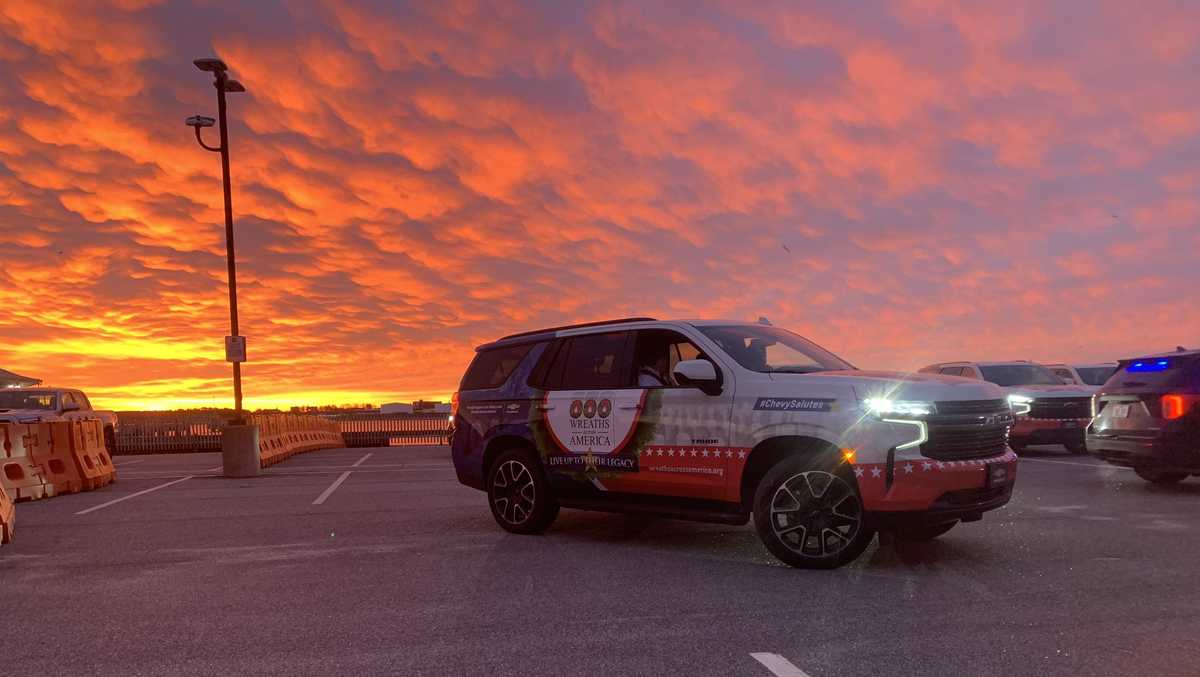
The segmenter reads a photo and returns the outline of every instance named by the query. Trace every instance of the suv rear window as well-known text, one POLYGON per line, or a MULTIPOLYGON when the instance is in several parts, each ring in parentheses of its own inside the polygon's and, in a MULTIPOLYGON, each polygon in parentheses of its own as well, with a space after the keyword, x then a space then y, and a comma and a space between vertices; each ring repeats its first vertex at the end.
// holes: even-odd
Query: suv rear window
POLYGON ((503 385, 532 348, 533 343, 494 348, 478 352, 463 378, 460 390, 471 390, 495 388, 503 385))
POLYGON ((1104 390, 1120 389, 1129 392, 1156 392, 1164 389, 1185 388, 1200 390, 1200 356, 1193 356, 1181 357, 1166 356, 1122 361, 1116 371, 1104 384, 1104 390))

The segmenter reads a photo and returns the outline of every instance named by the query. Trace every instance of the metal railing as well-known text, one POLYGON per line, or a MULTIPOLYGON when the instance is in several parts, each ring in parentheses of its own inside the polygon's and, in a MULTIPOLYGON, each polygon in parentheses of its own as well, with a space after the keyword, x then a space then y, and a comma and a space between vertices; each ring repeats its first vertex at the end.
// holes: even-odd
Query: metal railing
MULTIPOLYGON (((215 451, 221 450, 221 430, 231 416, 231 412, 205 411, 201 412, 119 412, 115 454, 175 453, 215 451)), ((447 445, 450 423, 446 414, 349 414, 331 417, 338 423, 347 447, 423 445, 447 445)))

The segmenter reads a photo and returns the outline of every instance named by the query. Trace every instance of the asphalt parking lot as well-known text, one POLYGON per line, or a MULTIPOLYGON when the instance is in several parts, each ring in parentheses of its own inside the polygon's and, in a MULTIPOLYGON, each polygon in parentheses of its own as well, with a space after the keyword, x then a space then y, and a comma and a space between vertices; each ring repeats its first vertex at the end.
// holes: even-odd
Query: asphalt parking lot
POLYGON ((929 544, 876 543, 854 565, 832 572, 798 571, 779 564, 759 545, 751 529, 567 510, 543 537, 510 536, 494 525, 482 494, 457 484, 444 446, 330 450, 298 456, 248 481, 221 479, 218 454, 117 457, 119 482, 101 490, 19 505, 16 541, 0 550, 1 663, 8 673, 158 674, 269 673, 513 674, 777 675, 1195 675, 1200 669, 1199 480, 1164 489, 1146 485, 1130 472, 1055 451, 1031 451, 1021 459, 1016 495, 1008 507, 929 544))

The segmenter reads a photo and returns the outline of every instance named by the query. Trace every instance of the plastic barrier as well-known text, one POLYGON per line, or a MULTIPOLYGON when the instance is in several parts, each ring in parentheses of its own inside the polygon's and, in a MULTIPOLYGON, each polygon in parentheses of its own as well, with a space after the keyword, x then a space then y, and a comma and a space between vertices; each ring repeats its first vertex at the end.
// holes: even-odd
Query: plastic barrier
POLYGON ((250 417, 250 423, 259 427, 260 450, 260 460, 263 468, 275 464, 299 453, 321 449, 343 447, 344 443, 337 422, 314 416, 279 414, 257 414, 250 417))
POLYGON ((47 483, 53 485, 55 494, 69 494, 86 490, 82 473, 79 469, 72 448, 82 446, 82 427, 73 422, 28 424, 27 440, 32 436, 32 441, 27 447, 34 462, 40 469, 43 477, 47 483))
POLYGON ((116 479, 115 470, 105 444, 103 421, 97 420, 80 421, 83 431, 83 436, 84 447, 76 454, 87 466, 95 468, 97 476, 94 484, 91 488, 98 488, 112 483, 116 479))
POLYGON ((31 456, 28 448, 34 441, 29 434, 29 426, 24 424, 0 424, 0 483, 14 502, 40 499, 53 496, 55 492, 55 486, 47 483, 42 474, 40 469, 31 456))
POLYGON ((15 526, 15 506, 2 485, 0 485, 0 545, 10 543, 12 539, 15 526))

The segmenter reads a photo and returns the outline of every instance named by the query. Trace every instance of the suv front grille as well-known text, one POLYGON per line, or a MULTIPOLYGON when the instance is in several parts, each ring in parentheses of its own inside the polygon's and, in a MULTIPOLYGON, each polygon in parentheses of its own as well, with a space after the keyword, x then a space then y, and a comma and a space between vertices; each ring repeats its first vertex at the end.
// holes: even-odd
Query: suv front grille
POLYGON ((926 419, 929 439, 921 445, 921 454, 939 460, 959 460, 989 457, 1004 453, 1007 448, 1008 431, 1014 420, 1006 399, 962 401, 936 401, 937 413, 926 419))
POLYGON ((921 447, 921 454, 939 460, 957 460, 989 457, 1004 453, 1007 447, 1008 426, 1004 424, 955 426, 951 425, 931 424, 929 428, 929 438, 921 447))
POLYGON ((1050 419, 1091 419, 1091 399, 1087 397, 1071 397, 1069 398, 1035 398, 1031 405, 1031 410, 1028 415, 1029 418, 1050 419))
POLYGON ((935 403, 937 414, 942 415, 985 414, 1001 413, 1009 411, 1009 407, 1006 401, 1002 399, 988 400, 948 401, 939 401, 935 403))

